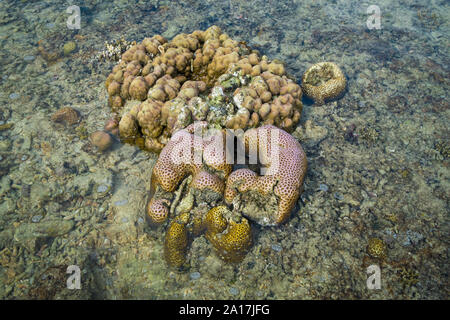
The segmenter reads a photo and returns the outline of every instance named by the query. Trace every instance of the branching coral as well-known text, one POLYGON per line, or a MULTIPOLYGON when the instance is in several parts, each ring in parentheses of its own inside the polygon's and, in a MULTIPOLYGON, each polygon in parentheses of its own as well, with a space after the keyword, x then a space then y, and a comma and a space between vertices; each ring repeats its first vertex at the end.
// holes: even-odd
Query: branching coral
POLYGON ((251 50, 243 43, 231 39, 216 26, 212 26, 205 31, 195 31, 190 34, 179 34, 169 41, 158 35, 148 38, 128 49, 107 78, 105 83, 109 97, 109 104, 120 116, 120 135, 123 140, 132 142, 141 137, 145 139, 144 147, 149 150, 160 151, 175 131, 186 127, 196 120, 206 120, 215 124, 217 128, 245 129, 266 124, 273 124, 288 131, 292 130, 299 120, 302 109, 302 92, 300 86, 286 76, 283 64, 275 61, 269 61, 266 56, 261 57, 256 50, 251 50), (143 101, 140 105, 129 105, 132 100, 143 101))

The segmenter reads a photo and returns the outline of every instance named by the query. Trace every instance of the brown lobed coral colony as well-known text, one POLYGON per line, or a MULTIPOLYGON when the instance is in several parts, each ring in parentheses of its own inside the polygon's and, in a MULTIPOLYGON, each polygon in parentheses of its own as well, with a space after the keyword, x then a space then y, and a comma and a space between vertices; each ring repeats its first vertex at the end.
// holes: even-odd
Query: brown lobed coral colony
POLYGON ((136 142, 148 150, 159 152, 167 143, 174 132, 187 126, 195 121, 207 121, 218 128, 245 129, 267 124, 272 124, 289 132, 298 123, 302 109, 302 92, 300 86, 287 76, 282 63, 268 60, 266 56, 260 56, 258 52, 247 47, 244 43, 233 40, 216 26, 212 26, 205 31, 195 31, 190 34, 179 34, 169 41, 158 35, 148 38, 128 49, 107 78, 105 83, 109 96, 109 104, 120 118, 119 129, 122 140, 136 142))
MULTIPOLYGON (((288 77, 281 62, 271 61, 243 43, 231 39, 215 25, 204 31, 195 31, 190 34, 179 34, 169 41, 158 35, 144 39, 141 43, 132 45, 123 55, 106 80, 109 103, 116 115, 104 128, 113 135, 119 133, 121 140, 137 144, 148 150, 160 153, 152 172, 150 197, 146 209, 149 223, 166 228, 164 255, 168 264, 175 267, 185 266, 189 245, 194 237, 204 235, 222 259, 229 262, 238 262, 244 258, 252 243, 251 222, 266 226, 279 225, 287 220, 301 193, 307 166, 306 156, 299 142, 289 134, 299 122, 302 109, 302 88, 288 77), (236 166, 227 158, 231 151, 233 161, 238 149, 234 144, 230 150, 227 138, 228 129, 238 131, 245 158, 249 160, 256 150, 258 161, 236 166)), ((302 86, 304 91, 319 104, 339 96, 346 87, 345 76, 334 63, 319 63, 310 68, 303 77, 302 86)))
POLYGON ((207 122, 197 122, 176 132, 162 151, 153 169, 152 175, 150 199, 147 206, 147 215, 152 225, 160 225, 172 218, 166 234, 165 243, 165 258, 169 265, 179 267, 184 265, 190 239, 203 234, 213 246, 217 254, 226 261, 237 262, 242 260, 252 243, 252 232, 248 219, 265 226, 280 224, 288 218, 299 196, 307 165, 305 154, 299 143, 288 133, 270 124, 246 131, 243 136, 246 154, 259 148, 264 150, 261 157, 261 166, 266 168, 264 175, 260 175, 248 168, 233 171, 233 165, 228 163, 226 155, 227 147, 225 135, 221 135, 225 130, 212 130, 207 122), (215 144, 221 148, 209 148, 221 138, 223 143, 215 144), (200 153, 200 159, 195 158, 200 153), (272 156, 277 153, 277 157, 272 156))
POLYGON ((227 204, 233 204, 234 208, 240 210, 245 216, 261 225, 267 226, 280 224, 288 218, 301 192, 303 181, 307 167, 307 161, 306 156, 299 142, 291 135, 270 125, 266 125, 259 128, 248 130, 244 135, 245 149, 262 150, 260 162, 265 163, 266 171, 264 175, 260 175, 249 169, 239 169, 231 173, 227 180, 225 194, 225 200, 227 204), (278 149, 272 149, 272 140, 278 145, 278 149), (269 156, 275 152, 279 154, 277 158, 269 156), (272 138, 276 133, 277 137, 272 138))

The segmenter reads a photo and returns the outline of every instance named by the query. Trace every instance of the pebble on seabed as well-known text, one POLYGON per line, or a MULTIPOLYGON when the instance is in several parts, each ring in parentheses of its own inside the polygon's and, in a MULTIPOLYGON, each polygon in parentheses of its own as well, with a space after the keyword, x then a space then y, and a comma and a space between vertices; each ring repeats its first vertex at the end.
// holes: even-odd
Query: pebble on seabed
POLYGON ((99 187, 98 185, 97 192, 99 193, 103 193, 107 191, 108 190, 108 186, 104 185, 100 185, 99 187))
POLYGON ((233 287, 232 286, 229 290, 229 293, 232 295, 237 295, 239 294, 239 290, 237 288, 233 287))
POLYGON ((280 245, 274 244, 270 247, 274 250, 274 251, 279 252, 283 249, 282 248, 280 245))
POLYGON ((120 206, 124 205, 128 203, 128 200, 126 199, 122 199, 124 200, 120 200, 113 203, 115 204, 113 205, 120 206))
POLYGON ((32 217, 32 222, 36 223, 40 221, 43 217, 42 215, 36 215, 32 217))
POLYGON ((341 194, 337 192, 336 193, 335 191, 334 196, 337 200, 343 200, 344 198, 345 197, 341 194))
POLYGON ((199 279, 201 275, 200 272, 192 272, 190 275, 191 280, 195 280, 199 279))

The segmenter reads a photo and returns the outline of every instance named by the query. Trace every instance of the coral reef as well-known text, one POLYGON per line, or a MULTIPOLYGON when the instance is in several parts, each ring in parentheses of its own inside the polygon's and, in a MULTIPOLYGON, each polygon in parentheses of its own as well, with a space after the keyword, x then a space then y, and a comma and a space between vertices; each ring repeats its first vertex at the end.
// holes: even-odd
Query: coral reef
POLYGON ((264 175, 259 176, 251 169, 238 169, 232 173, 233 166, 227 162, 228 145, 225 130, 215 129, 205 121, 192 124, 176 132, 161 152, 152 172, 150 199, 147 206, 147 217, 152 225, 162 225, 171 217, 175 217, 170 223, 165 239, 165 257, 168 264, 175 267, 182 267, 186 260, 187 247, 190 239, 203 234, 213 246, 216 252, 225 262, 241 262, 252 243, 252 235, 250 223, 243 215, 262 225, 275 225, 283 222, 288 218, 299 196, 307 166, 306 158, 300 145, 290 134, 272 125, 246 130, 241 145, 245 145, 245 153, 249 155, 255 150, 260 149, 260 161, 265 168, 264 175), (232 209, 227 208, 227 204, 232 205, 232 209))
POLYGON ((107 132, 99 130, 92 133, 91 134, 89 138, 93 146, 94 145, 100 151, 105 151, 110 148, 113 143, 113 139, 112 138, 107 132))
MULTIPOLYGON (((349 1, 329 1, 323 6, 314 6, 308 1, 140 1, 81 2, 81 29, 67 29, 67 1, 0 1, 0 21, 2 73, 0 80, 0 298, 5 300, 38 298, 55 299, 248 299, 252 300, 335 299, 448 299, 449 268, 448 229, 449 177, 449 131, 448 22, 430 30, 430 15, 444 15, 449 11, 447 2, 404 1, 379 3, 383 17, 381 30, 367 30, 362 14, 355 14, 355 4, 349 1), (341 99, 322 106, 307 107, 295 131, 308 157, 308 170, 299 210, 294 210, 290 219, 278 227, 259 227, 248 218, 255 240, 242 262, 237 265, 225 263, 218 255, 198 222, 192 224, 191 242, 185 254, 190 271, 179 273, 168 267, 163 257, 164 237, 171 221, 180 214, 173 213, 163 226, 150 229, 145 223, 145 208, 155 156, 130 144, 118 144, 101 155, 93 151, 87 139, 94 130, 102 130, 111 113, 104 94, 104 80, 117 62, 107 61, 99 63, 96 57, 104 42, 122 38, 142 41, 145 35, 161 34, 169 39, 186 30, 205 29, 214 21, 235 40, 248 39, 248 44, 270 58, 283 60, 285 69, 300 80, 305 70, 315 62, 334 61, 346 74, 349 90, 341 99), (70 127, 51 121, 50 116, 63 106, 71 106, 78 111, 82 121, 70 127), (366 247, 371 236, 381 239, 387 244, 387 259, 374 258, 367 253, 366 247), (381 266, 381 290, 368 290, 366 267, 373 264, 381 266), (68 265, 78 265, 81 271, 81 290, 69 290, 66 285, 68 265), (370 144, 361 135, 363 127, 372 127, 379 133, 378 140, 370 144), (63 44, 75 40, 78 50, 67 56, 63 56, 63 44), (418 17, 418 10, 428 13, 422 24, 418 17)), ((186 194, 179 203, 187 209, 193 202, 192 219, 209 213, 208 207, 201 212, 193 194, 186 194)), ((143 102, 127 100, 125 108, 143 102)), ((202 116, 206 103, 197 108, 202 116)))
POLYGON ((197 30, 190 34, 179 34, 169 41, 158 35, 144 39, 141 43, 131 46, 122 56, 120 61, 113 69, 105 83, 109 97, 109 104, 120 117, 119 129, 121 138, 125 141, 137 143, 143 137, 145 149, 159 152, 168 141, 174 132, 187 126, 195 121, 207 120, 218 128, 245 129, 271 123, 290 132, 299 121, 302 109, 302 92, 300 86, 287 76, 283 64, 277 61, 271 61, 265 56, 261 57, 257 50, 251 50, 245 43, 232 40, 215 25, 204 31, 197 30))
POLYGON ((334 62, 321 62, 314 65, 307 69, 302 78, 302 89, 305 95, 313 100, 317 105, 321 105, 325 103, 325 101, 335 99, 342 95, 346 87, 346 77, 339 67, 334 62))
POLYGON ((302 190, 302 185, 307 167, 307 161, 306 156, 300 144, 289 134, 271 125, 267 125, 256 129, 250 129, 244 134, 245 150, 259 150, 261 164, 266 170, 265 174, 260 176, 250 169, 239 169, 231 173, 227 181, 225 195, 226 202, 241 210, 245 216, 261 225, 277 225, 287 220, 302 190), (278 157, 273 156, 278 153, 278 157))

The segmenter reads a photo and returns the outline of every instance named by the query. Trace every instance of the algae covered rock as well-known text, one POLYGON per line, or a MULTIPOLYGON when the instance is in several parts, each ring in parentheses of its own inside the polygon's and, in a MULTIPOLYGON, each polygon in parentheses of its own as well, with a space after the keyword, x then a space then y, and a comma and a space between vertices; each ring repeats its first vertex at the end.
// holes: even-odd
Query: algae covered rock
POLYGON ((58 123, 63 123, 67 125, 72 125, 78 123, 80 119, 79 113, 74 109, 70 107, 63 107, 55 112, 51 117, 51 120, 58 123))
POLYGON ((71 231, 74 226, 74 222, 69 220, 63 220, 53 219, 51 220, 44 221, 37 223, 28 223, 22 224, 15 230, 14 237, 14 241, 27 248, 31 252, 33 252, 49 238, 52 238, 64 235, 71 231))
POLYGON ((69 41, 65 43, 63 47, 63 52, 64 56, 68 56, 69 55, 76 50, 77 45, 76 44, 74 41, 69 41))
POLYGON ((98 150, 102 152, 105 151, 110 148, 113 143, 113 140, 111 136, 107 132, 99 130, 94 132, 90 135, 89 139, 94 146, 97 147, 98 150))

